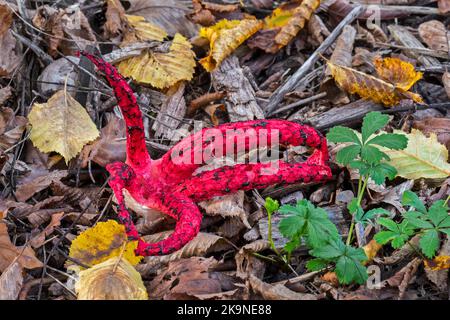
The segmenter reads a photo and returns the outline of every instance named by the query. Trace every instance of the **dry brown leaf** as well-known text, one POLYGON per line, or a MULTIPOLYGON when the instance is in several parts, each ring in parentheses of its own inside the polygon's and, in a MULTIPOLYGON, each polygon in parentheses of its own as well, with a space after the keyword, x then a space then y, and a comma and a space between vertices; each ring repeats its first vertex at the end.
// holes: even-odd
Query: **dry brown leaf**
POLYGON ((296 292, 289 289, 282 284, 278 284, 272 285, 262 281, 254 275, 250 275, 249 280, 249 284, 254 292, 260 295, 267 300, 317 300, 316 296, 312 294, 302 293, 296 292))
POLYGON ((432 282, 443 292, 448 292, 448 285, 447 281, 449 273, 450 265, 450 241, 448 235, 447 238, 439 251, 439 254, 432 260, 424 260, 425 269, 425 273, 428 279, 432 282))
POLYGON ((52 215, 50 223, 45 227, 45 229, 35 236, 34 235, 30 241, 30 245, 34 248, 38 248, 42 246, 45 242, 46 237, 52 233, 56 227, 59 227, 62 219, 64 215, 64 213, 65 212, 59 213, 52 215))
MULTIPOLYGON (((5 102, 9 101, 8 100, 12 95, 12 90, 10 86, 6 86, 2 88, 0 88, 0 106, 2 106, 5 102)), ((1 123, 0 126, 3 126, 3 123, 1 123)))
POLYGON ((407 264, 407 265, 397 272, 391 277, 384 281, 384 284, 388 284, 392 287, 397 287, 399 290, 399 299, 401 300, 405 294, 407 287, 414 279, 414 277, 422 261, 422 260, 418 258, 414 258, 414 259, 407 264))
POLYGON ((437 0, 438 4, 439 11, 442 13, 446 13, 450 11, 450 0, 437 0))
POLYGON ((52 35, 47 37, 49 42, 49 53, 53 56, 58 56, 58 50, 60 50, 66 55, 74 55, 75 51, 84 50, 89 45, 95 45, 96 41, 95 35, 91 28, 88 20, 79 7, 62 9, 56 9, 47 5, 45 5, 38 8, 35 15, 32 20, 34 26, 52 35))
POLYGON ((253 242, 245 245, 244 245, 235 256, 237 268, 236 274, 239 278, 243 279, 247 279, 248 275, 257 273, 258 270, 255 270, 255 265, 258 267, 259 260, 253 256, 253 254, 270 248, 269 242, 265 240, 257 240, 253 242))
POLYGON ((11 30, 8 30, 2 34, 4 35, 0 35, 0 48, 2 48, 2 53, 0 56, 0 77, 7 77, 11 76, 18 66, 21 60, 21 56, 18 47, 17 43, 16 38, 12 35, 11 30))
POLYGON ((191 80, 194 72, 195 64, 195 55, 191 49, 191 45, 187 39, 180 34, 176 34, 171 45, 168 53, 154 53, 149 50, 144 50, 142 54, 123 61, 119 63, 118 68, 119 72, 126 77, 130 77, 140 83, 146 83, 160 89, 169 87, 181 80, 191 80))
POLYGON ((7 268, 0 276, 0 300, 16 300, 18 297, 23 284, 22 268, 18 262, 15 262, 7 268))
POLYGON ((199 203, 199 206, 205 210, 206 214, 213 216, 219 215, 223 217, 239 217, 246 226, 250 229, 251 227, 247 220, 246 212, 244 208, 244 199, 245 195, 244 191, 239 191, 231 195, 228 195, 220 197, 215 197, 209 200, 205 201, 199 203))
POLYGON ((80 152, 85 144, 96 139, 99 135, 99 132, 85 109, 73 98, 65 91, 62 90, 54 94, 47 102, 42 104, 36 103, 33 106, 28 116, 29 121, 32 126, 30 138, 34 145, 42 152, 50 152, 55 151, 61 154, 67 163, 80 152))
POLYGON ((326 272, 325 274, 321 276, 321 280, 328 282, 333 286, 335 287, 339 287, 339 281, 335 272, 326 272))
MULTIPOLYGON (((144 258, 145 263, 137 266, 137 269, 144 275, 149 274, 155 266, 164 265, 170 262, 183 258, 187 258, 195 256, 203 256, 208 253, 212 252, 221 251, 230 247, 229 243, 223 238, 213 234, 200 232, 197 236, 181 249, 171 254, 163 256, 152 256, 144 258)), ((165 239, 170 235, 172 231, 165 231, 152 235, 144 236, 145 242, 156 242, 165 239)))
POLYGON ((192 257, 188 259, 182 259, 170 262, 166 269, 164 270, 153 279, 148 286, 148 290, 151 300, 156 299, 191 299, 197 295, 214 294, 220 293, 224 284, 219 277, 220 273, 212 271, 217 266, 218 261, 213 258, 192 257))
POLYGON ((367 257, 367 261, 366 259, 365 263, 366 264, 372 261, 376 256, 379 251, 382 247, 382 245, 378 244, 373 238, 368 244, 363 247, 363 249, 367 257))
POLYGON ((209 45, 210 49, 208 56, 199 61, 202 66, 209 72, 213 71, 221 64, 224 59, 230 55, 246 40, 262 27, 263 25, 262 21, 251 19, 245 19, 243 20, 222 20, 210 27, 205 27, 200 29, 199 36, 208 39, 210 43, 209 45))
POLYGON ((442 144, 446 146, 448 151, 450 148, 450 118, 427 118, 420 121, 414 121, 413 127, 423 132, 427 137, 432 133, 436 134, 438 141, 442 144))
POLYGON ((50 186, 54 181, 58 181, 67 176, 68 171, 64 170, 57 170, 49 172, 50 171, 39 169, 35 169, 30 171, 29 175, 23 178, 18 181, 19 182, 16 191, 16 196, 17 200, 23 202, 31 198, 34 194, 43 190, 50 186))
POLYGON ((28 122, 26 118, 21 116, 16 116, 14 112, 11 108, 2 108, 0 111, 0 149, 5 150, 11 147, 17 143, 22 137, 24 131, 28 122))
POLYGON ((123 22, 125 15, 125 10, 119 0, 106 0, 106 4, 107 8, 105 14, 106 19, 106 23, 104 24, 105 34, 107 38, 117 36, 121 32, 123 32, 123 22))
POLYGON ((216 18, 215 14, 220 13, 231 13, 237 11, 240 7, 236 4, 222 4, 207 2, 200 0, 193 0, 193 13, 189 14, 190 19, 194 22, 203 26, 210 26, 216 22, 216 18))
MULTIPOLYGON (((114 220, 109 220, 105 222, 99 222, 93 227, 79 234, 72 242, 68 256, 88 266, 93 266, 108 260, 113 257, 121 256, 123 259, 128 260, 131 264, 136 265, 143 258, 135 255, 134 251, 137 247, 137 241, 128 241, 125 231, 125 227, 114 220)), ((66 266, 70 267, 74 263, 68 260, 67 259, 66 266)))
POLYGON ((0 36, 1 38, 10 27, 12 23, 13 19, 13 13, 10 9, 7 4, 2 1, 0 3, 0 36))
POLYGON ((128 261, 119 257, 114 257, 90 268, 79 272, 79 278, 75 285, 75 289, 77 294, 78 300, 148 300, 147 292, 140 275, 128 261))
POLYGON ((398 104, 403 99, 411 99, 418 103, 424 103, 420 95, 407 91, 401 89, 392 84, 351 68, 336 65, 328 61, 327 63, 337 84, 344 90, 350 93, 355 94, 355 93, 365 99, 380 103, 382 103, 387 106, 392 106, 398 104))
POLYGON ((429 48, 447 53, 449 48, 448 40, 450 36, 450 32, 447 31, 447 29, 443 23, 437 20, 432 20, 423 23, 418 27, 419 34, 422 40, 427 44, 429 48))
POLYGON ((421 79, 423 74, 420 72, 416 72, 413 65, 400 59, 396 58, 385 58, 377 57, 374 61, 375 68, 377 73, 379 77, 401 89, 406 91, 410 89, 417 81, 421 79))
POLYGON ((212 104, 205 107, 204 110, 210 117, 213 124, 214 125, 216 126, 220 124, 220 121, 216 114, 216 111, 220 110, 218 111, 226 112, 226 110, 225 105, 221 104, 212 104))
POLYGON ((445 72, 442 78, 442 82, 443 82, 446 93, 449 99, 450 99, 450 72, 445 72))
POLYGON ((29 247, 24 248, 14 246, 11 242, 7 231, 7 227, 5 223, 0 223, 0 272, 4 272, 8 266, 16 260, 22 267, 28 269, 32 269, 39 268, 43 266, 42 262, 37 259, 33 250, 29 247))

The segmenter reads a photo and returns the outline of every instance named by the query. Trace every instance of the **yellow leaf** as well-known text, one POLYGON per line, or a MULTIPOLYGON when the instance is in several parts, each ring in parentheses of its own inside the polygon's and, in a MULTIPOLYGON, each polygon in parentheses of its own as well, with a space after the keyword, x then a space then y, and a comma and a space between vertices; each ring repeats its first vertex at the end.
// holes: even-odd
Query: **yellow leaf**
POLYGON ((424 264, 426 268, 431 270, 433 271, 437 271, 441 270, 450 269, 450 256, 437 256, 434 259, 430 260, 424 260, 424 264))
POLYGON ((62 90, 54 94, 47 102, 42 104, 36 103, 33 106, 31 111, 28 116, 29 121, 32 126, 30 138, 34 145, 42 152, 57 152, 65 158, 66 163, 80 152, 85 144, 96 139, 99 135, 99 131, 84 108, 73 98, 65 91, 62 90))
POLYGON ((177 33, 174 38, 168 53, 154 53, 149 50, 145 50, 138 56, 122 61, 118 66, 119 72, 126 77, 130 77, 138 82, 149 84, 157 88, 167 88, 179 81, 184 80, 191 80, 194 72, 195 64, 195 55, 191 49, 191 45, 188 40, 181 35, 177 33))
POLYGON ((205 69, 209 72, 213 71, 227 57, 246 40, 256 32, 263 27, 263 22, 258 20, 245 19, 243 20, 222 20, 213 26, 200 28, 199 36, 208 39, 210 43, 210 50, 208 56, 199 61, 205 69))
MULTIPOLYGON (((126 18, 130 26, 134 29, 133 35, 137 41, 146 41, 150 40, 157 41, 163 41, 167 36, 167 32, 163 29, 146 21, 144 17, 140 16, 132 15, 125 15, 126 18)), ((124 42, 131 43, 131 42, 124 39, 124 42)))
POLYGON ((450 165, 448 162, 448 151, 445 146, 439 143, 435 134, 431 132, 430 137, 426 137, 420 130, 412 129, 411 133, 407 134, 400 130, 395 130, 394 133, 406 135, 408 139, 408 145, 406 149, 402 150, 393 150, 380 147, 382 151, 388 154, 391 159, 388 163, 397 169, 397 175, 408 179, 431 178, 429 179, 446 178, 450 175, 450 165))
POLYGON ((140 275, 128 261, 119 257, 115 257, 94 266, 95 267, 80 271, 78 280, 75 285, 75 290, 77 294, 78 300, 148 300, 148 294, 140 275))
POLYGON ((411 99, 416 102, 423 103, 423 101, 420 95, 401 89, 392 84, 348 67, 340 66, 328 61, 326 62, 331 72, 333 77, 340 88, 352 94, 357 94, 363 98, 369 100, 379 103, 382 103, 387 106, 392 106, 398 104, 403 99, 411 99))
POLYGON ((273 11, 271 15, 266 17, 264 20, 264 29, 270 29, 284 26, 285 25, 289 22, 289 20, 293 15, 293 14, 292 10, 286 10, 281 6, 280 6, 273 11))
POLYGON ((375 240, 371 240, 368 244, 363 247, 363 249, 368 259, 367 260, 365 263, 365 264, 372 261, 374 259, 378 252, 382 247, 382 245, 378 244, 375 240))
MULTIPOLYGON (((93 227, 83 232, 75 239, 72 242, 68 256, 88 266, 93 266, 103 262, 113 257, 116 257, 121 255, 133 265, 139 263, 142 258, 141 256, 136 256, 134 252, 137 246, 137 241, 127 242, 124 249, 124 244, 127 240, 127 236, 125 232, 125 227, 114 220, 109 220, 106 222, 99 222, 93 227)), ((68 261, 67 266, 73 265, 73 262, 68 261)))
POLYGON ((400 59, 396 58, 385 58, 377 57, 374 61, 375 68, 377 73, 379 77, 389 82, 399 88, 406 91, 410 89, 417 81, 421 79, 423 74, 420 72, 416 72, 413 65, 400 59))

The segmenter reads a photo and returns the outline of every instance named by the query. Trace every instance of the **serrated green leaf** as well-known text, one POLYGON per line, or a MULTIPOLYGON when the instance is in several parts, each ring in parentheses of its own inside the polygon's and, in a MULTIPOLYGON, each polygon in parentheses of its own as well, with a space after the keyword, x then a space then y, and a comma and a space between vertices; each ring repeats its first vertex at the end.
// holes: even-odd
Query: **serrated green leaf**
POLYGON ((419 245, 423 253, 429 258, 433 258, 435 254, 439 247, 440 241, 438 232, 435 230, 428 230, 424 232, 419 241, 419 245))
POLYGON ((383 114, 379 112, 370 112, 364 117, 362 126, 361 130, 363 143, 365 143, 369 137, 377 131, 383 128, 389 121, 389 116, 383 114))
POLYGON ((363 215, 358 219, 357 215, 355 218, 357 218, 356 222, 365 223, 369 222, 370 220, 374 219, 383 215, 389 216, 390 214, 390 212, 382 208, 375 208, 370 210, 365 213, 363 211, 363 215))
POLYGON ((264 206, 270 215, 271 214, 279 209, 279 203, 278 201, 273 199, 269 197, 268 196, 265 200, 265 202, 264 206))
POLYGON ((328 263, 326 260, 320 259, 312 259, 307 262, 306 266, 309 271, 318 271, 323 269, 327 267, 328 263))
POLYGON ((386 218, 380 218, 377 220, 378 224, 379 224, 394 232, 398 232, 400 231, 398 226, 393 220, 386 218))
POLYGON ((337 126, 332 128, 331 128, 328 134, 327 133, 327 138, 328 140, 336 143, 340 143, 351 142, 356 144, 361 145, 360 139, 358 137, 354 130, 351 129, 346 127, 341 126, 337 126))
POLYGON ((444 200, 434 202, 429 208, 428 211, 428 216, 431 221, 435 226, 439 226, 441 222, 445 219, 449 217, 447 212, 447 208, 445 207, 444 206, 444 200))
POLYGON ((334 241, 332 242, 327 244, 327 245, 315 248, 311 250, 310 249, 310 254, 315 257, 326 260, 331 261, 336 258, 344 254, 346 249, 345 244, 340 241, 334 241))
POLYGON ((403 193, 402 200, 402 204, 405 206, 410 206, 414 208, 423 213, 427 213, 426 207, 416 194, 413 192, 408 190, 403 193))
POLYGON ((306 222, 305 218, 299 215, 294 215, 281 219, 278 226, 280 233, 285 237, 289 239, 291 239, 299 235, 304 233, 304 229, 306 222))
POLYGON ((407 137, 405 135, 397 134, 392 134, 384 133, 386 134, 381 134, 373 138, 366 143, 369 144, 373 144, 388 148, 390 149, 399 150, 405 149, 407 147, 408 141, 407 137))
POLYGON ((346 165, 351 161, 355 159, 360 152, 362 148, 358 145, 351 145, 345 147, 338 151, 336 155, 336 161, 341 164, 346 165))
POLYGON ((354 282, 360 284, 366 283, 368 277, 366 268, 361 263, 367 259, 362 249, 354 249, 348 251, 346 255, 339 257, 336 263, 335 271, 339 281, 343 284, 349 284, 354 282))
POLYGON ((374 237, 375 241, 382 245, 383 245, 389 242, 395 238, 397 237, 397 233, 392 231, 381 231, 374 235, 374 237))
POLYGON ((375 165, 374 165, 369 169, 369 173, 368 173, 370 177, 376 184, 380 185, 384 183, 387 177, 391 180, 395 178, 396 172, 395 168, 385 163, 380 163, 375 165))
POLYGON ((368 145, 364 145, 361 149, 361 156, 362 160, 363 160, 370 164, 376 164, 380 163, 382 159, 384 159, 389 160, 389 156, 385 153, 381 151, 376 147, 368 145))

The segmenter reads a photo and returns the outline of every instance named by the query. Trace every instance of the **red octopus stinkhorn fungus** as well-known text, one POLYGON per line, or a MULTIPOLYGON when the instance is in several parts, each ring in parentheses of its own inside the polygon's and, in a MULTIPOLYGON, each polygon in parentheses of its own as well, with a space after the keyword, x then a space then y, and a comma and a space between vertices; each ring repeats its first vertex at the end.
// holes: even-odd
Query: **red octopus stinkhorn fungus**
MULTIPOLYGON (((275 184, 287 184, 299 182, 320 182, 331 178, 331 170, 327 163, 329 159, 326 140, 321 134, 311 127, 284 120, 258 120, 223 124, 213 129, 225 135, 228 131, 238 129, 245 134, 251 132, 251 136, 258 140, 263 135, 257 134, 264 132, 269 141, 272 132, 277 132, 279 144, 295 146, 306 145, 316 149, 304 163, 289 163, 278 159, 277 170, 271 172, 271 163, 238 164, 231 166, 225 166, 196 174, 193 172, 206 163, 204 159, 198 163, 188 161, 182 162, 176 160, 183 153, 189 153, 190 159, 195 158, 195 153, 206 149, 210 143, 203 138, 208 134, 208 127, 182 140, 161 158, 157 160, 151 160, 146 147, 142 115, 133 92, 128 84, 113 66, 101 59, 86 52, 81 52, 97 66, 98 70, 104 73, 115 94, 126 123, 127 137, 127 156, 126 163, 116 162, 105 166, 111 176, 109 182, 118 203, 118 218, 125 226, 129 239, 139 241, 135 254, 143 256, 164 255, 169 254, 183 247, 199 233, 202 215, 196 203, 217 196, 225 195, 241 190, 266 187, 275 184), (176 219, 175 231, 167 238, 155 243, 146 243, 139 235, 126 207, 123 192, 124 188, 140 204, 160 211, 176 219)), ((233 153, 250 151, 251 144, 247 141, 236 148, 233 145, 233 153)))

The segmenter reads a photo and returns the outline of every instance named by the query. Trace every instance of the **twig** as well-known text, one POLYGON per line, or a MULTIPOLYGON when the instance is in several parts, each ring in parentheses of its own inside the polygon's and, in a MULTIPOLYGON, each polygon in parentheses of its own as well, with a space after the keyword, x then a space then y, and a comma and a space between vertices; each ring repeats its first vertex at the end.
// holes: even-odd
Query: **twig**
POLYGON ((299 100, 291 104, 287 105, 268 114, 267 115, 267 116, 271 116, 277 114, 287 111, 296 107, 305 105, 311 102, 322 98, 326 96, 327 94, 326 92, 322 92, 320 93, 315 95, 307 98, 305 99, 299 100))
POLYGON ((265 109, 266 114, 272 113, 283 99, 286 94, 298 85, 298 83, 314 65, 322 54, 333 44, 336 39, 340 34, 344 27, 354 21, 365 8, 362 6, 357 6, 346 16, 327 38, 316 50, 308 59, 291 77, 287 82, 276 90, 270 99, 268 104, 265 109))
POLYGON ((25 37, 16 33, 16 32, 11 29, 10 30, 10 31, 17 40, 29 48, 47 65, 48 65, 54 61, 52 57, 45 52, 34 43, 32 41, 25 37))

